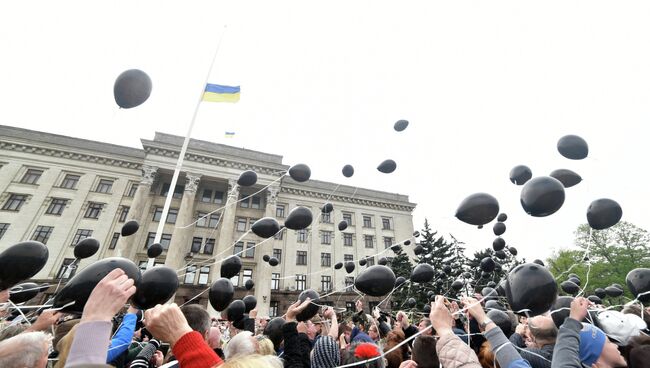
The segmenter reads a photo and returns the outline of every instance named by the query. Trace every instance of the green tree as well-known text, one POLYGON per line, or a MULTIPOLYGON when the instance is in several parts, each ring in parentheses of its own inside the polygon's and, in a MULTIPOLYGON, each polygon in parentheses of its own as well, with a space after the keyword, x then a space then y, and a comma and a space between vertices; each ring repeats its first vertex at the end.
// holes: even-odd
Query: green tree
MULTIPOLYGON (((391 260, 390 265, 391 268, 395 274, 396 277, 403 277, 407 280, 409 280, 413 267, 408 255, 404 250, 400 250, 395 253, 395 257, 391 260)), ((393 302, 396 303, 399 301, 400 305, 407 299, 407 285, 404 285, 394 292, 391 297, 393 302)))

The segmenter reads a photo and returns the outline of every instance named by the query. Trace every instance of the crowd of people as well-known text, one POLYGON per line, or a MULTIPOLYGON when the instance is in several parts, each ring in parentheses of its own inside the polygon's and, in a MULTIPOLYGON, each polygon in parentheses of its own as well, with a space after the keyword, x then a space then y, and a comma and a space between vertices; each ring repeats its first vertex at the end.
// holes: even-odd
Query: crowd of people
MULTIPOLYGON (((0 368, 83 367, 180 367, 184 368, 223 367, 288 367, 292 368, 371 367, 517 368, 650 367, 650 313, 638 307, 625 308, 623 312, 643 316, 644 325, 625 329, 625 323, 604 321, 600 329, 593 312, 599 308, 584 298, 576 297, 571 303, 567 317, 558 323, 548 314, 525 318, 507 311, 508 320, 492 320, 480 297, 464 297, 457 301, 451 301, 442 296, 435 296, 428 314, 399 311, 394 314, 365 309, 362 300, 356 302, 356 311, 349 315, 339 314, 329 306, 309 320, 298 321, 300 314, 312 301, 308 299, 291 304, 280 319, 259 318, 255 309, 251 310, 240 329, 211 318, 206 309, 196 303, 178 307, 174 304, 159 305, 146 311, 140 311, 126 304, 135 291, 134 282, 120 269, 115 269, 99 282, 86 302, 81 316, 70 316, 54 310, 43 311, 33 323, 5 311, 0 333, 0 368)), ((0 292, 0 301, 6 306, 9 293, 0 292)))

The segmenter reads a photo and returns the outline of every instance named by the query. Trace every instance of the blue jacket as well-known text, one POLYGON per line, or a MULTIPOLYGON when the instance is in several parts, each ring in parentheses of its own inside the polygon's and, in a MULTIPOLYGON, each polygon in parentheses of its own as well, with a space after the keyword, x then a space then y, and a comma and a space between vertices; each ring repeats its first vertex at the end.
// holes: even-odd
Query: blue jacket
POLYGON ((108 351, 107 360, 107 364, 113 361, 125 351, 128 349, 132 340, 137 320, 136 314, 129 313, 124 316, 122 323, 111 340, 108 351))

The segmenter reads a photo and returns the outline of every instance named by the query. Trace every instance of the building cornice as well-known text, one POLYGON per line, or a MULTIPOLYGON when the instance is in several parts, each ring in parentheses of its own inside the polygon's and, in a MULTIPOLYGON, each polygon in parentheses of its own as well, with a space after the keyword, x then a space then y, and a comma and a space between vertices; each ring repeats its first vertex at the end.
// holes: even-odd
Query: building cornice
POLYGON ((373 200, 365 198, 355 198, 351 196, 327 193, 304 189, 288 187, 281 187, 281 192, 284 193, 305 197, 314 198, 331 201, 352 203, 358 205, 391 209, 401 211, 412 212, 415 208, 416 205, 410 202, 404 203, 389 202, 373 200))

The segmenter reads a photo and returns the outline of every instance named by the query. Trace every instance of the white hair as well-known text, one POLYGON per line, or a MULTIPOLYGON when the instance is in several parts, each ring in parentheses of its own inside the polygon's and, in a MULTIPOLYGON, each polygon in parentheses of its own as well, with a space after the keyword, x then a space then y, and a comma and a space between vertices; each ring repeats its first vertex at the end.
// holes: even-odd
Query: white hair
POLYGON ((223 351, 225 356, 226 360, 239 355, 245 355, 256 354, 256 347, 253 340, 251 331, 241 331, 230 340, 226 345, 223 351))
POLYGON ((38 367, 38 363, 48 354, 48 349, 53 336, 40 331, 19 334, 9 339, 0 342, 0 367, 9 368, 38 367))

